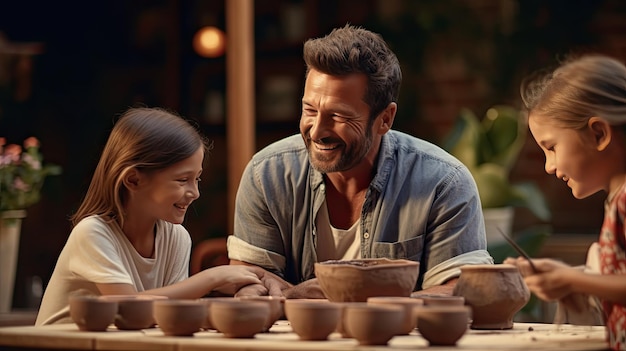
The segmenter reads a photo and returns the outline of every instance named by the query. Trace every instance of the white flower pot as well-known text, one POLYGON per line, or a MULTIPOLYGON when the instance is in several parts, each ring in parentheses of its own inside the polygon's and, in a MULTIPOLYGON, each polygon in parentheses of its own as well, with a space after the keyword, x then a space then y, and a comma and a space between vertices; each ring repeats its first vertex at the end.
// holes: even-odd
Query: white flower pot
POLYGON ((13 210, 9 211, 4 211, 0 212, 0 313, 5 313, 11 311, 18 254, 19 252, 19 243, 22 218, 26 216, 26 210, 13 210))

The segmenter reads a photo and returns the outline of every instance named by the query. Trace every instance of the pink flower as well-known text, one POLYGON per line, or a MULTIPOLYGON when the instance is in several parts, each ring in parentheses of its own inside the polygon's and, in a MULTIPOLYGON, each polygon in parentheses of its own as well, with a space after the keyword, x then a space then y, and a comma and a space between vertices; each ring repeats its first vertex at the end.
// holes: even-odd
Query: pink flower
POLYGON ((24 154, 22 158, 22 161, 27 164, 31 166, 34 170, 40 170, 41 168, 41 162, 38 160, 34 158, 29 154, 24 154))
POLYGON ((30 186, 23 181, 20 177, 16 177, 14 180, 13 185, 15 189, 23 191, 28 191, 30 190, 30 186))
POLYGON ((27 149, 31 147, 39 147, 39 140, 35 137, 30 137, 24 140, 24 147, 27 149))
POLYGON ((10 144, 6 146, 4 153, 4 155, 8 158, 9 162, 15 162, 15 163, 19 162, 22 151, 22 147, 16 144, 10 144))

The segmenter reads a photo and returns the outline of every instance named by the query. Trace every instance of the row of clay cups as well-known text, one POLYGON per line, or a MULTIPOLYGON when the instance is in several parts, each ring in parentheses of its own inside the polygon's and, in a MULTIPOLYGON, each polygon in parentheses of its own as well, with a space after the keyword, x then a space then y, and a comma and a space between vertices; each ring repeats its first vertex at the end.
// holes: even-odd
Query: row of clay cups
POLYGON ((365 302, 329 302, 325 300, 298 299, 285 301, 285 314, 291 325, 293 331, 298 335, 301 340, 325 340, 334 332, 339 332, 343 338, 355 338, 361 345, 386 345, 393 336, 410 334, 421 322, 422 329, 418 329, 423 337, 432 345, 454 345, 467 329, 470 312, 470 307, 464 305, 463 297, 444 297, 438 296, 421 298, 401 297, 371 297, 365 302))
POLYGON ((256 333, 268 331, 275 322, 284 315, 283 308, 284 297, 261 296, 236 298, 232 297, 192 299, 169 299, 165 297, 138 295, 108 295, 104 296, 70 296, 70 316, 80 330, 89 331, 106 331, 111 324, 122 330, 138 330, 158 326, 165 335, 174 336, 190 336, 203 329, 215 329, 228 337, 251 337, 256 333))
POLYGON ((193 300, 181 300, 157 301, 154 306, 154 316, 158 326, 165 335, 172 336, 191 336, 198 331, 212 329, 217 331, 229 338, 251 338, 258 333, 267 332, 276 321, 283 316, 283 297, 261 296, 253 297, 226 297, 204 298, 193 300))
POLYGON ((75 322, 79 329, 85 331, 106 331, 110 325, 114 324, 119 330, 139 330, 153 327, 156 323, 153 312, 153 307, 154 301, 162 300, 166 300, 168 297, 152 295, 108 295, 104 296, 86 295, 75 295, 69 297, 69 310, 71 319, 75 322))

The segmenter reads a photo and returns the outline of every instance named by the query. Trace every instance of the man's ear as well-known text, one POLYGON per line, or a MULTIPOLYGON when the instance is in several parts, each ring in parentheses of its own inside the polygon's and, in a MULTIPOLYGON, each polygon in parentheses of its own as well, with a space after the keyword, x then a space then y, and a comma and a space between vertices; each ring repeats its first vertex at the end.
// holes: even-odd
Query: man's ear
POLYGON ((396 115, 397 109, 397 105, 395 102, 391 102, 379 115, 380 120, 379 125, 377 129, 378 130, 378 134, 382 135, 388 132, 391 128, 393 124, 396 115))
POLYGON ((605 120, 601 118, 597 117, 591 117, 588 121, 588 127, 591 132, 594 139, 595 144, 598 151, 602 151, 606 149, 610 143, 613 137, 613 130, 610 124, 605 120))

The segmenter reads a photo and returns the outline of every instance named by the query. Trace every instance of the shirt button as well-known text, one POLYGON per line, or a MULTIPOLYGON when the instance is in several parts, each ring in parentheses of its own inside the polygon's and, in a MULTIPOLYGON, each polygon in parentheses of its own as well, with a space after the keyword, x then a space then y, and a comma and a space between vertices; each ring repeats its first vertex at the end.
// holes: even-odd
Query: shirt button
POLYGON ((367 232, 363 234, 363 238, 365 239, 369 239, 370 236, 368 232, 367 232))

